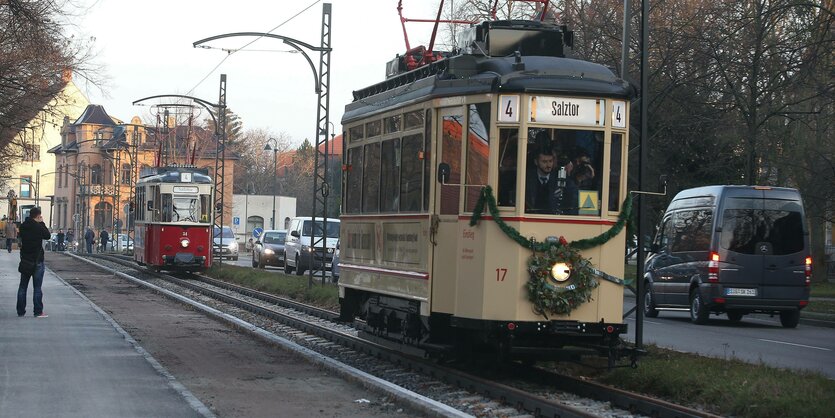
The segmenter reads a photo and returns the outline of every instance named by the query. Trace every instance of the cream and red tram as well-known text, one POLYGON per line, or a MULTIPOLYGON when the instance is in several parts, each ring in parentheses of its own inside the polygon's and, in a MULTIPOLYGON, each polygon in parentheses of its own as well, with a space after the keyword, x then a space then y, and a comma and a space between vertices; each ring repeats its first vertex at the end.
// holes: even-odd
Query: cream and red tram
POLYGON ((211 266, 211 246, 213 182, 206 169, 199 169, 192 166, 171 166, 153 168, 141 174, 136 186, 134 211, 135 215, 134 259, 140 264, 149 266, 155 269, 178 271, 203 271, 211 266))
POLYGON ((613 358, 623 348, 620 336, 628 330, 623 318, 623 257, 626 233, 622 230, 625 209, 629 102, 634 90, 604 66, 564 57, 563 50, 571 34, 560 27, 537 22, 493 21, 471 27, 458 55, 449 55, 429 65, 400 74, 394 69, 405 66, 403 56, 389 64, 387 81, 354 92, 354 101, 347 106, 342 122, 345 140, 339 292, 343 319, 362 318, 374 335, 431 349, 461 346, 494 348, 511 357, 561 355, 571 346, 613 358), (531 183, 538 151, 545 150, 552 156, 554 189, 547 191, 554 206, 540 207, 525 186, 531 183), (495 200, 498 217, 490 215, 488 194, 495 200), (530 284, 535 274, 544 292, 539 295, 530 284), (471 225, 481 197, 483 214, 471 225), (585 178, 570 175, 585 170, 585 178), (571 247, 582 239, 586 245, 571 247))

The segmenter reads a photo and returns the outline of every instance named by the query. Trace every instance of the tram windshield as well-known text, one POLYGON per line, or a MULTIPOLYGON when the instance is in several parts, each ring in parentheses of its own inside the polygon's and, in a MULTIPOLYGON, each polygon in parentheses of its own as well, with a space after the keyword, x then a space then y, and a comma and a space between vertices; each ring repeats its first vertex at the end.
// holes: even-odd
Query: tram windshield
POLYGON ((176 222, 181 221, 197 222, 200 214, 200 202, 197 196, 189 196, 179 197, 173 197, 173 216, 172 220, 176 222))
POLYGON ((583 215, 600 216, 602 189, 601 173, 603 172, 604 132, 587 130, 539 128, 528 129, 526 162, 525 213, 568 215, 583 215))

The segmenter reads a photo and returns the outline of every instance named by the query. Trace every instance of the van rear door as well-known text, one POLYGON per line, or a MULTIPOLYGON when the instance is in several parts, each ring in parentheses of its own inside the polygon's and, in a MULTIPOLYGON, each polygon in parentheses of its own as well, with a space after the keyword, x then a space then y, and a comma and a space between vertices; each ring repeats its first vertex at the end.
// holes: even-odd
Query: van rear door
POLYGON ((804 270, 805 248, 802 205, 796 192, 780 190, 745 190, 745 196, 725 198, 722 216, 722 228, 719 241, 720 267, 719 279, 724 288, 724 296, 739 296, 769 299, 796 299, 795 295, 784 295, 782 287, 793 282, 802 287, 805 279, 804 270))
POLYGON ((766 191, 765 196, 763 217, 765 221, 763 226, 765 230, 763 234, 764 240, 767 244, 761 244, 761 250, 768 252, 763 254, 764 263, 762 297, 766 299, 788 299, 792 300, 805 299, 805 259, 810 250, 806 247, 806 239, 803 207, 798 195, 791 196, 791 192, 781 191, 784 196, 766 191))

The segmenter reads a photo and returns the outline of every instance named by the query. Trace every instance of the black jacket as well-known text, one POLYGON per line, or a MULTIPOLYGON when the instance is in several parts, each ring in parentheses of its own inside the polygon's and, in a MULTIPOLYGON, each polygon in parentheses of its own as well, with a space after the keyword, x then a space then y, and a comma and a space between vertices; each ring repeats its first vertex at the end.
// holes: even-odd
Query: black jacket
POLYGON ((37 262, 41 262, 44 260, 43 241, 50 239, 50 232, 43 222, 37 222, 29 216, 20 226, 20 238, 22 242, 22 247, 20 253, 21 259, 25 259, 37 262))

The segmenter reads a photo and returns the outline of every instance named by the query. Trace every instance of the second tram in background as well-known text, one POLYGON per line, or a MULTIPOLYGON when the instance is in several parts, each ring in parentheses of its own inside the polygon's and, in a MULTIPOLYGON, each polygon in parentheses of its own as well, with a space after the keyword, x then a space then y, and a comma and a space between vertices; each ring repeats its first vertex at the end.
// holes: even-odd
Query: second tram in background
POLYGON ((206 169, 199 169, 193 166, 180 166, 156 167, 142 173, 136 184, 134 214, 135 220, 134 257, 136 262, 156 270, 179 271, 202 271, 211 267, 212 235, 212 215, 213 183, 206 169))
MULTIPOLYGON (((521 238, 554 243, 562 236, 568 242, 596 237, 618 223, 626 192, 629 101, 635 90, 605 66, 564 57, 563 49, 571 45, 572 33, 560 26, 534 21, 487 21, 460 33, 459 54, 439 53, 416 48, 388 64, 386 81, 357 91, 342 120, 345 142, 339 291, 343 319, 362 318, 375 336, 428 349, 493 349, 508 357, 548 358, 562 356, 571 348, 617 359, 626 351, 620 336, 628 331, 623 316, 623 282, 599 278, 588 299, 566 314, 548 314, 535 309, 530 290, 532 250, 518 243, 521 238), (469 225, 479 199, 486 185, 493 187, 501 220, 518 232, 515 240, 487 212, 475 226, 469 225)), ((610 278, 623 276, 625 231, 580 254, 610 278)), ((554 266, 547 285, 570 293, 578 281, 577 265, 554 266)))

